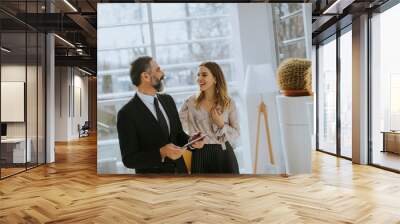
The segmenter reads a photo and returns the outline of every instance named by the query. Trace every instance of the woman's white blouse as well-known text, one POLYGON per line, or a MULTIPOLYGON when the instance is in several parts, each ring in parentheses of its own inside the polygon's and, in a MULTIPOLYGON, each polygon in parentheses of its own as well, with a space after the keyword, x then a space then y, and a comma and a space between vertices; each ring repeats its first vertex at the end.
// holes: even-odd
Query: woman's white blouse
POLYGON ((190 135, 192 135, 198 132, 202 132, 203 134, 207 134, 206 141, 207 144, 221 144, 223 149, 226 150, 225 142, 229 140, 229 143, 234 144, 235 140, 240 136, 240 131, 236 106, 232 98, 230 107, 223 112, 224 125, 221 129, 214 123, 211 117, 211 114, 202 107, 196 107, 196 94, 186 99, 179 112, 180 119, 184 130, 190 135))

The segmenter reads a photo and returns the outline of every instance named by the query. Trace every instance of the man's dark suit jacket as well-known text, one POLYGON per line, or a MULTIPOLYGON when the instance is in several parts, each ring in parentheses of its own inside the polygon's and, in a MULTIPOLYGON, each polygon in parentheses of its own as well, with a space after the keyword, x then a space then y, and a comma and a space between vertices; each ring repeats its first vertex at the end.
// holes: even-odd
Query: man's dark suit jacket
POLYGON ((160 148, 167 144, 172 143, 178 146, 182 146, 187 143, 189 136, 183 131, 176 105, 172 97, 165 94, 158 94, 157 96, 160 103, 163 107, 168 117, 170 125, 170 137, 164 135, 158 122, 151 112, 136 94, 126 105, 124 105, 118 113, 117 122, 117 126, 120 148, 123 162, 126 167, 135 169, 136 173, 188 173, 182 157, 174 161, 166 157, 163 163, 160 154, 160 148))

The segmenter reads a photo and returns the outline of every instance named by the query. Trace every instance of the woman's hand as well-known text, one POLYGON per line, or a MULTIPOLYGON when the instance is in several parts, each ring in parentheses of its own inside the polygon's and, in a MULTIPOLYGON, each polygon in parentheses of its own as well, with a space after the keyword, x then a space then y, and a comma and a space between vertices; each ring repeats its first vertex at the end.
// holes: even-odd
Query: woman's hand
MULTIPOLYGON (((194 148, 198 149, 202 149, 206 143, 205 137, 205 135, 202 139, 191 144, 191 147, 194 148)), ((202 133, 201 132, 197 132, 197 133, 191 136, 188 141, 190 142, 191 141, 194 139, 196 139, 200 137, 201 137, 202 133)))
POLYGON ((210 113, 211 113, 211 117, 214 123, 220 128, 222 128, 224 125, 224 121, 222 113, 215 105, 211 110, 210 113))
POLYGON ((204 146, 206 142, 205 143, 205 139, 198 141, 192 144, 191 146, 194 148, 198 149, 202 149, 204 146))

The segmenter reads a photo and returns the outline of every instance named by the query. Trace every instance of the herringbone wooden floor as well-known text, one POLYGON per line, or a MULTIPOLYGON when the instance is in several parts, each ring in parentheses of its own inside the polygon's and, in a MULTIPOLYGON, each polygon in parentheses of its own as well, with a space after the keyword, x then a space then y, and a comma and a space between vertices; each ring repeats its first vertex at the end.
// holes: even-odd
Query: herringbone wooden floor
POLYGON ((292 176, 288 178, 277 176, 206 177, 163 177, 113 176, 96 176, 96 138, 92 137, 68 144, 57 144, 56 163, 40 167, 7 179, 0 181, 0 223, 374 223, 400 223, 400 175, 367 166, 352 165, 349 161, 318 153, 313 154, 313 173, 309 175, 292 176))

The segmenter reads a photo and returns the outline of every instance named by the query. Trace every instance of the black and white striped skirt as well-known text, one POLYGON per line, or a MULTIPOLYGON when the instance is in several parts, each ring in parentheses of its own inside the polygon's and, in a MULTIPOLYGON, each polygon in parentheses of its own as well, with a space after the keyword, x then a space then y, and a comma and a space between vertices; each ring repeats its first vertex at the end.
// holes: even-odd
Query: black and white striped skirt
POLYGON ((237 160, 232 147, 229 142, 225 142, 226 150, 223 150, 221 144, 205 144, 202 149, 197 149, 193 150, 192 155, 192 161, 191 174, 217 173, 234 174, 239 174, 239 169, 237 160))

